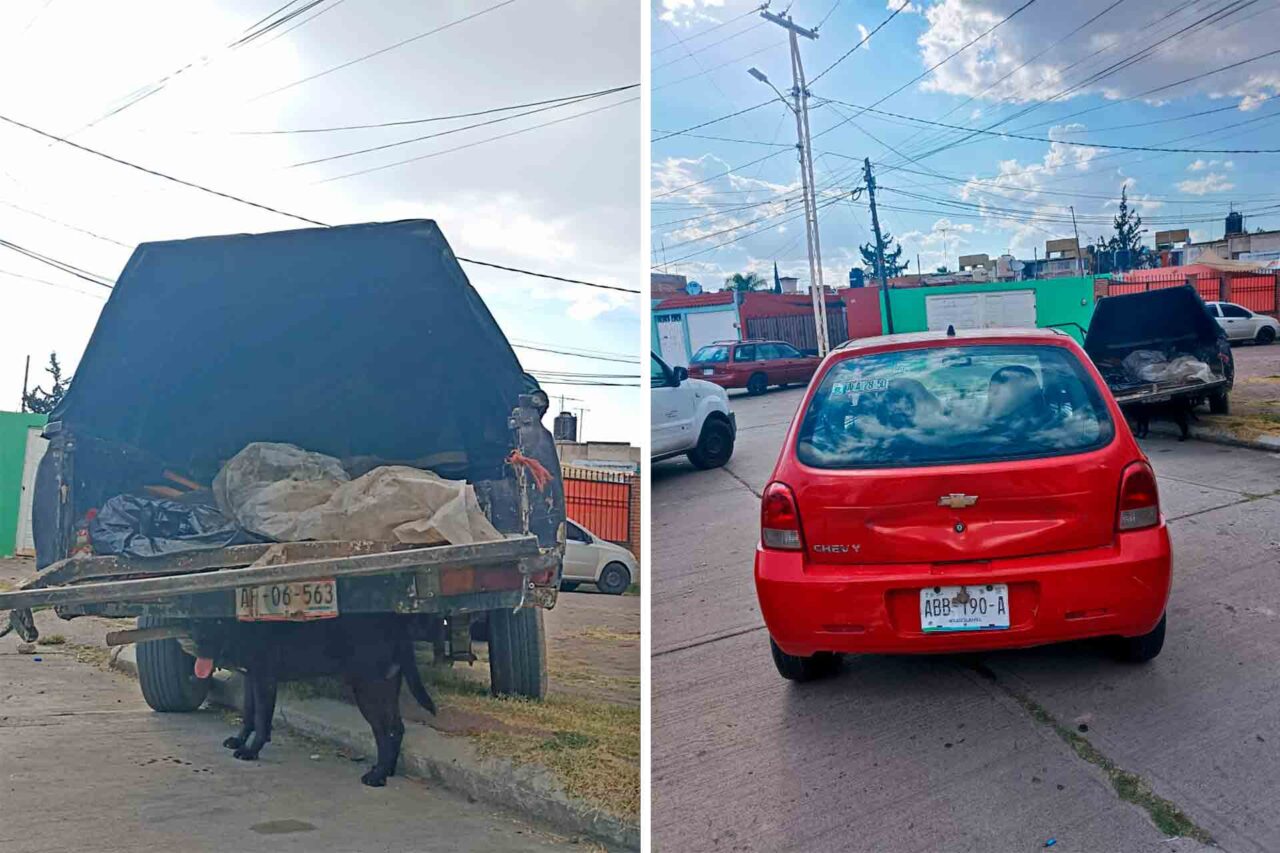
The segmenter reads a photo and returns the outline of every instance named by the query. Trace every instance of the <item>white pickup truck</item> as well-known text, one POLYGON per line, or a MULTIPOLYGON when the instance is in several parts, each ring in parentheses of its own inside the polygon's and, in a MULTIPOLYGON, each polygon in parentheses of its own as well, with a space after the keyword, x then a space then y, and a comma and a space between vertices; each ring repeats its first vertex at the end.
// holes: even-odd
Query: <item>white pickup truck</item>
POLYGON ((686 454, 691 463, 698 468, 707 469, 723 466, 732 456, 736 434, 736 419, 730 408, 726 390, 712 383, 690 377, 684 367, 670 367, 656 355, 651 353, 651 459, 656 461, 686 454))

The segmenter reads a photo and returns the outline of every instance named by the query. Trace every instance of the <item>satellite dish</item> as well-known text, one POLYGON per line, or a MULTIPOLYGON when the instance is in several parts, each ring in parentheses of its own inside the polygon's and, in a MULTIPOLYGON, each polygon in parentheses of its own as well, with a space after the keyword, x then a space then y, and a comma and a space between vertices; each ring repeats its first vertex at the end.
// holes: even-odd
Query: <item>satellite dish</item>
POLYGON ((1025 265, 1023 261, 1016 259, 1009 262, 1009 267, 1013 272, 1018 272, 1024 269, 1025 265))
POLYGON ((688 295, 699 295, 703 292, 702 287, 697 281, 689 281, 686 285, 685 290, 688 295))

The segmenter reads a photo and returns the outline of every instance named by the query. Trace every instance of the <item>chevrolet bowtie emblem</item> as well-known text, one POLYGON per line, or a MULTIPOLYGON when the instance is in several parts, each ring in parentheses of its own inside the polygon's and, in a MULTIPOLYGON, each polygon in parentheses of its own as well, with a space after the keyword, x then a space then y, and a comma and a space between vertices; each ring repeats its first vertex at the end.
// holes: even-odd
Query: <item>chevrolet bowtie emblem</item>
POLYGON ((938 505, 955 509, 965 508, 973 506, 978 500, 978 496, 968 495, 961 493, 952 493, 939 498, 938 505))

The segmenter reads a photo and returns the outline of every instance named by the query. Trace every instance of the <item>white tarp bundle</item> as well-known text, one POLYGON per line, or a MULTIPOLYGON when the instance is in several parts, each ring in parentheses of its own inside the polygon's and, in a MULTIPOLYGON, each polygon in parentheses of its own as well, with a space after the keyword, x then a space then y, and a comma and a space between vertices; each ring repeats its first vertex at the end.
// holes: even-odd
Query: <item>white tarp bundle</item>
POLYGON ((327 540, 361 540, 430 545, 471 543, 503 539, 481 510, 472 486, 464 481, 444 479, 429 471, 403 466, 381 466, 352 481, 337 459, 286 444, 261 442, 249 444, 221 468, 212 486, 219 509, 250 531, 280 541, 327 540))
POLYGON ((1208 383, 1214 378, 1209 365, 1189 355, 1178 356, 1170 360, 1162 352, 1154 350, 1135 350, 1125 357, 1123 363, 1127 372, 1137 380, 1156 383, 1167 382, 1184 382, 1194 380, 1208 383))

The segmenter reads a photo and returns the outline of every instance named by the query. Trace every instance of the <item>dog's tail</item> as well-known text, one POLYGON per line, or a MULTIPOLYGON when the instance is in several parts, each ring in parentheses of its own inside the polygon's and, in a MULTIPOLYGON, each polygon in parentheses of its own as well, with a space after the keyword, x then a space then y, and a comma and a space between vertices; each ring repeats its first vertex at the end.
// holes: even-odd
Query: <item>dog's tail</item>
POLYGON ((397 642, 397 656, 399 660, 400 668, 411 693, 419 704, 433 715, 437 715, 437 709, 421 678, 416 659, 412 640, 409 636, 407 630, 403 630, 397 642))

